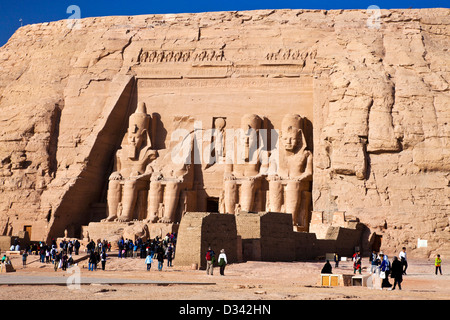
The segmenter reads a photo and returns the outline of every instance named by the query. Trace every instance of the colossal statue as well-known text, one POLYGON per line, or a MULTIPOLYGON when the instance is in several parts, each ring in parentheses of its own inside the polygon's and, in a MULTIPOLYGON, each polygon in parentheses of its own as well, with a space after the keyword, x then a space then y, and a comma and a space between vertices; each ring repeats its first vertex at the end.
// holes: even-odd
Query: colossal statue
POLYGON ((255 192, 260 188, 261 176, 259 171, 260 167, 260 163, 258 153, 258 132, 261 128, 262 124, 262 119, 258 116, 254 114, 246 114, 241 119, 241 123, 240 130, 237 131, 236 139, 233 150, 226 150, 227 163, 225 164, 223 201, 225 213, 235 213, 237 206, 240 210, 249 212, 255 209, 255 192))
POLYGON ((133 219, 138 195, 140 191, 145 190, 148 185, 148 178, 151 173, 149 165, 157 156, 157 151, 152 149, 152 145, 149 133, 150 117, 147 113, 145 103, 139 103, 136 112, 129 117, 129 125, 126 136, 122 143, 121 148, 117 151, 115 159, 115 171, 110 175, 109 179, 107 199, 108 205, 108 216, 104 221, 111 221, 115 220, 124 221, 129 221, 133 219))
POLYGON ((279 136, 280 145, 278 149, 278 160, 271 163, 270 173, 267 177, 269 184, 269 192, 268 211, 275 212, 282 212, 291 213, 293 218, 293 225, 297 226, 304 224, 305 204, 302 205, 301 201, 309 201, 305 195, 309 188, 309 182, 312 178, 312 153, 306 149, 307 145, 302 127, 302 123, 303 119, 297 114, 288 114, 283 118, 281 130, 279 136))
POLYGON ((147 221, 152 223, 156 222, 165 223, 174 223, 179 222, 177 218, 177 210, 179 203, 181 189, 192 189, 193 181, 193 167, 190 162, 190 158, 193 147, 193 135, 190 133, 183 137, 181 149, 188 150, 183 156, 179 156, 175 155, 176 147, 169 148, 166 152, 165 156, 159 158, 154 162, 150 166, 152 172, 148 194, 147 221))

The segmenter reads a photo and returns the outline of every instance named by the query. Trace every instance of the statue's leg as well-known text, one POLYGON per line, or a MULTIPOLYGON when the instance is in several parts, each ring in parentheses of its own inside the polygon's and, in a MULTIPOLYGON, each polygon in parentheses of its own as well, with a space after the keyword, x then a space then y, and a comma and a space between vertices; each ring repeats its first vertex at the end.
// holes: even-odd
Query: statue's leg
POLYGON ((137 181, 135 180, 126 180, 125 184, 124 185, 123 196, 122 200, 123 208, 122 214, 119 218, 120 221, 128 221, 132 220, 135 207, 138 193, 137 190, 137 181))
POLYGON ((287 183, 286 192, 286 199, 285 203, 286 213, 290 213, 292 214, 293 224, 295 226, 299 225, 300 221, 299 220, 299 205, 301 201, 300 186, 300 182, 296 181, 290 181, 287 183))
POLYGON ((121 201, 121 196, 122 190, 120 180, 110 180, 108 186, 107 200, 108 206, 108 217, 104 220, 108 221, 112 221, 117 218, 118 208, 118 206, 121 201))
POLYGON ((161 220, 161 222, 166 223, 174 223, 175 221, 175 216, 178 202, 179 198, 179 183, 175 182, 168 182, 165 187, 164 198, 164 216, 161 220))
POLYGON ((241 210, 244 211, 248 212, 252 211, 253 204, 254 200, 255 190, 255 180, 244 180, 242 181, 241 190, 241 199, 240 197, 241 210))
POLYGON ((283 202, 283 193, 284 193, 282 184, 280 180, 275 180, 277 181, 269 181, 269 206, 268 211, 273 212, 281 212, 281 210, 283 202))
POLYGON ((311 196, 311 192, 307 191, 302 191, 300 192, 301 196, 301 202, 299 210, 298 221, 299 226, 303 227, 308 228, 309 224, 312 197, 311 196))
POLYGON ((156 222, 158 218, 158 211, 160 203, 162 203, 163 199, 163 189, 162 185, 160 181, 151 181, 150 183, 150 187, 148 195, 148 208, 147 219, 151 222, 156 222))
POLYGON ((237 203, 237 185, 235 180, 228 180, 224 181, 224 195, 225 213, 234 214, 235 212, 235 207, 237 203))

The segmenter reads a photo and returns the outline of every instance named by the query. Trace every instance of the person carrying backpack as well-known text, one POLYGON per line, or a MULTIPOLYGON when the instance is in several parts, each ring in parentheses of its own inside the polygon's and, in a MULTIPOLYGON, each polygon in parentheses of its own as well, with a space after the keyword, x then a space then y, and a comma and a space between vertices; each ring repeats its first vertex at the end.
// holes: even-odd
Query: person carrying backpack
POLYGON ((207 261, 206 271, 207 275, 213 275, 213 271, 215 259, 215 252, 210 248, 212 247, 208 247, 208 250, 206 254, 206 263, 207 261))

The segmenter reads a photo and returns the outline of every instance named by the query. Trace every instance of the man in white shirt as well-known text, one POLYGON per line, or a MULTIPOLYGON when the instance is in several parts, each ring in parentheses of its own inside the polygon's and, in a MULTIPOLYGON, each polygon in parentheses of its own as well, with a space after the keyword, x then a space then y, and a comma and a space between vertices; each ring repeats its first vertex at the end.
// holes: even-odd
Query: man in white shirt
POLYGON ((403 275, 406 275, 406 270, 408 266, 406 254, 406 247, 403 247, 401 252, 399 254, 399 258, 402 264, 403 268, 403 275))

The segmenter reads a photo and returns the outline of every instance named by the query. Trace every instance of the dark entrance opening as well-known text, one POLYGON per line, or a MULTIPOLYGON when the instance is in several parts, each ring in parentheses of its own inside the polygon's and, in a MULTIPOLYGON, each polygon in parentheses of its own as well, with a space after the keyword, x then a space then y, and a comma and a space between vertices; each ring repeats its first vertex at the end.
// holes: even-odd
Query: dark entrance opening
POLYGON ((382 235, 380 235, 374 234, 373 237, 372 247, 372 251, 379 252, 381 248, 382 240, 382 235))
POLYGON ((219 198, 217 197, 211 197, 207 198, 207 212, 219 213, 219 198))

